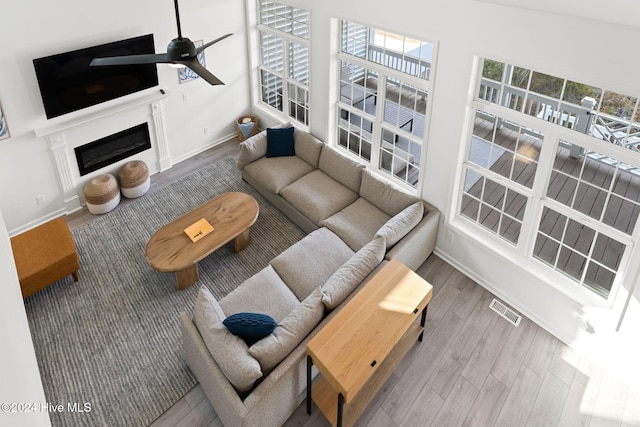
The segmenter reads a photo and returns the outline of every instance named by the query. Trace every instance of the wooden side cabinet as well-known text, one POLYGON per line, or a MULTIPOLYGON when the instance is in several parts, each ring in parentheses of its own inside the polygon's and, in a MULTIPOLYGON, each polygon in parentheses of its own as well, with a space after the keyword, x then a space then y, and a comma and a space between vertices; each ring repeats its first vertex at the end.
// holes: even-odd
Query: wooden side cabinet
POLYGON ((422 340, 428 304, 432 295, 432 286, 399 261, 392 259, 370 281, 307 345, 307 413, 311 413, 312 400, 334 426, 352 426, 417 339, 422 340), (312 387, 311 369, 314 364, 322 375, 312 387))
POLYGON ((79 258, 68 226, 64 217, 59 217, 11 238, 11 244, 23 297, 25 298, 71 274, 74 280, 78 282, 79 258))

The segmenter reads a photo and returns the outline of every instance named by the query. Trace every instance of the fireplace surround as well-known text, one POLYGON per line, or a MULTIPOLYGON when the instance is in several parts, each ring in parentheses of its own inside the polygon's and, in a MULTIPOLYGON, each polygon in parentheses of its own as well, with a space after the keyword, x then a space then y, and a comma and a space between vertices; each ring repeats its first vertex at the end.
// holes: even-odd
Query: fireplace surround
POLYGON ((94 176, 104 173, 116 174, 118 169, 127 160, 119 159, 108 165, 82 176, 76 161, 75 148, 103 139, 141 124, 146 126, 149 133, 151 148, 130 156, 130 160, 142 160, 148 165, 150 174, 166 170, 172 167, 165 132, 163 105, 162 100, 168 96, 165 89, 149 91, 137 96, 131 95, 125 100, 121 99, 89 108, 89 109, 47 121, 47 125, 34 129, 36 136, 43 138, 48 144, 54 168, 63 197, 64 206, 60 213, 70 213, 82 208, 84 202, 83 187, 94 176))

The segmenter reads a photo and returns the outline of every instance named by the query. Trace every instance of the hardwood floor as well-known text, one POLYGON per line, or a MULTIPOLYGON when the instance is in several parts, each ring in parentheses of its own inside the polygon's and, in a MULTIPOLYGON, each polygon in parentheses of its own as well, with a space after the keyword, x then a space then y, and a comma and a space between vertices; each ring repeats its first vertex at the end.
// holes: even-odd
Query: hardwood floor
MULTIPOLYGON (((434 286, 434 293, 428 312, 424 341, 415 345, 397 368, 358 422, 362 426, 483 426, 618 426, 623 427, 640 426, 640 392, 633 390, 525 318, 515 327, 488 308, 494 296, 437 256, 433 254, 417 271, 434 286)), ((196 386, 153 423, 153 427, 180 426, 222 426, 200 386, 196 386)), ((237 143, 231 142, 209 150, 152 177, 152 191, 202 166, 229 155, 238 155, 237 143)), ((303 401, 284 426, 323 427, 329 425, 316 407, 308 417, 303 401)), ((85 210, 69 215, 68 222, 72 228, 95 218, 85 210)))

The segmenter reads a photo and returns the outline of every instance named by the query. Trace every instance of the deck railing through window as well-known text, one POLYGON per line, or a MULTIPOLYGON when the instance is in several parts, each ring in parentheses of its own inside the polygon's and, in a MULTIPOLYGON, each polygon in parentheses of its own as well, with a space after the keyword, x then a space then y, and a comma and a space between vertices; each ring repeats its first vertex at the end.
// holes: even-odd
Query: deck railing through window
POLYGON ((640 124, 630 118, 626 119, 601 112, 595 113, 594 108, 595 99, 587 97, 582 99, 581 106, 561 101, 498 82, 487 78, 482 78, 478 98, 513 109, 520 111, 528 115, 537 117, 543 120, 554 123, 626 148, 640 153, 640 124))

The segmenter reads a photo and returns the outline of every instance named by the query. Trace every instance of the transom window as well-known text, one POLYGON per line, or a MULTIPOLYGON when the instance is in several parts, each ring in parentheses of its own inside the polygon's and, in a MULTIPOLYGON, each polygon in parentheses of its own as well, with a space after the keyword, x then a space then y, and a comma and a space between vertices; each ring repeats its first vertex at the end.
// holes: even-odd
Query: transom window
POLYGON ((485 59, 478 98, 592 136, 635 151, 640 151, 640 111, 638 98, 597 87, 591 85, 553 76, 517 66, 496 61, 485 59))
POLYGON ((433 64, 434 44, 350 22, 342 21, 341 51, 339 55, 340 72, 339 87, 340 94, 337 107, 338 121, 338 145, 367 162, 373 167, 383 171, 407 186, 417 188, 420 178, 422 153, 424 145, 428 113, 429 94, 431 89, 430 74, 433 64))
POLYGON ((588 294, 610 299, 623 278, 630 253, 640 234, 637 224, 640 211, 640 162, 639 147, 640 123, 636 98, 485 58, 476 99, 473 103, 473 122, 462 167, 463 176, 458 207, 459 215, 514 248, 513 252, 538 261, 581 286, 588 294))
POLYGON ((259 0, 259 17, 258 32, 260 52, 260 60, 259 71, 261 98, 263 103, 306 126, 309 122, 309 11, 289 6, 281 3, 259 0))

